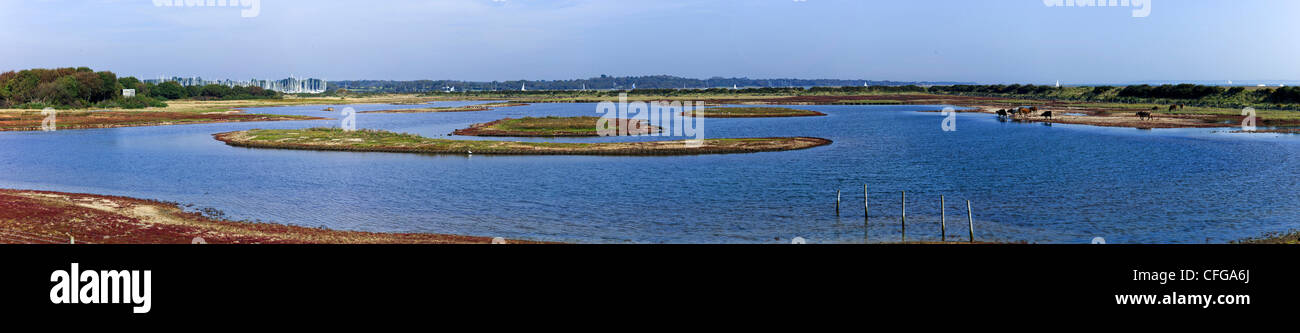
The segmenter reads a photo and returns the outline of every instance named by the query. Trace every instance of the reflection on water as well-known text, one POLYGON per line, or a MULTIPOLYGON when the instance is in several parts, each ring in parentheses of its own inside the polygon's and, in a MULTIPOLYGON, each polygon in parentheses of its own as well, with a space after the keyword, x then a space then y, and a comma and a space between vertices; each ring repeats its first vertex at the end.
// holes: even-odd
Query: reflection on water
MULTIPOLYGON (((446 233, 577 242, 788 242, 798 235, 811 243, 863 241, 864 233, 861 189, 868 184, 872 202, 869 238, 873 242, 899 239, 899 191, 907 191, 909 240, 938 239, 939 194, 948 197, 949 234, 965 237, 965 200, 973 200, 978 238, 1012 241, 1086 243, 1099 236, 1111 243, 1140 242, 1183 243, 1220 242, 1300 227, 1300 199, 1295 195, 1300 141, 1290 136, 1216 133, 1213 129, 1151 130, 1000 122, 991 114, 959 114, 957 132, 941 131, 941 114, 913 112, 934 106, 799 106, 829 114, 824 117, 764 119, 707 119, 707 137, 815 136, 835 140, 834 145, 801 151, 753 154, 668 157, 467 156, 265 150, 228 147, 210 138, 213 133, 258 128, 299 128, 337 125, 338 120, 217 124, 0 134, 0 187, 121 195, 186 203, 219 209, 235 218, 355 230, 446 233), (835 218, 835 191, 844 191, 842 217, 835 218)), ((538 104, 479 112, 411 114, 358 114, 358 127, 445 137, 455 129, 510 116, 595 116, 595 104, 538 104)), ((249 110, 254 112, 339 117, 320 105, 249 110)), ((579 142, 644 140, 648 138, 536 139, 525 140, 579 142)), ((361 111, 427 106, 355 105, 361 111)), ((478 102, 443 102, 435 106, 460 106, 478 102)))

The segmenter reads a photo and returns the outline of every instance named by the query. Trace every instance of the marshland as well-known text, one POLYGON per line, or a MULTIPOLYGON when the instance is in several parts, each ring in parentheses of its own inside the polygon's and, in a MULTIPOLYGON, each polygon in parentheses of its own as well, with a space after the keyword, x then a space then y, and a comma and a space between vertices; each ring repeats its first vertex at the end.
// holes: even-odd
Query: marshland
MULTIPOLYGON (((273 149, 235 147, 214 139, 212 134, 263 129, 299 141, 306 129, 339 127, 340 112, 321 112, 325 107, 355 107, 357 127, 381 135, 407 133, 415 140, 526 142, 541 145, 627 143, 668 140, 664 137, 524 137, 494 138, 448 135, 458 130, 507 118, 590 117, 597 109, 595 103, 539 103, 471 112, 365 113, 404 108, 455 108, 504 101, 485 97, 479 101, 447 101, 447 96, 405 96, 424 103, 331 103, 243 108, 247 113, 331 119, 2 133, 0 141, 8 152, 0 157, 9 172, 0 177, 0 187, 143 198, 192 204, 187 210, 216 209, 234 221, 264 221, 310 228, 385 233, 420 233, 582 243, 743 243, 786 242, 797 235, 817 244, 896 240, 900 231, 897 192, 908 191, 908 240, 938 241, 939 196, 973 200, 978 241, 1005 242, 1084 243, 1101 236, 1113 243, 1224 243, 1298 228, 1300 202, 1288 192, 1294 187, 1300 146, 1290 135, 1229 133, 1217 128, 1138 129, 1064 124, 1048 127, 1032 122, 1003 122, 994 114, 960 113, 956 132, 941 131, 942 115, 930 112, 947 105, 1023 106, 991 97, 897 94, 846 96, 716 96, 721 106, 736 107, 758 103, 824 113, 817 117, 707 119, 706 138, 814 137, 834 143, 800 150, 728 155, 668 156, 525 156, 476 154, 431 154, 273 149), (843 189, 845 202, 858 202, 863 184, 871 188, 872 224, 864 228, 862 212, 848 208, 837 218, 834 213, 835 191, 843 189), (856 97, 936 103, 915 105, 811 105, 815 101, 840 101, 856 97), (731 104, 726 98, 743 98, 747 104, 731 104)), ((949 201, 948 216, 957 216, 965 209, 949 201)))

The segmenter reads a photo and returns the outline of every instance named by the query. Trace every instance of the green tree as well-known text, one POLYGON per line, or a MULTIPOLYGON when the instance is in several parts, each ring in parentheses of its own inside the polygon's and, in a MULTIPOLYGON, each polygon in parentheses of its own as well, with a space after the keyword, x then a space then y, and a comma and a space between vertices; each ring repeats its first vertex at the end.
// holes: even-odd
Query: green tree
POLYGON ((151 94, 151 96, 167 99, 179 99, 187 97, 186 89, 177 82, 167 81, 169 82, 164 82, 155 86, 151 94))

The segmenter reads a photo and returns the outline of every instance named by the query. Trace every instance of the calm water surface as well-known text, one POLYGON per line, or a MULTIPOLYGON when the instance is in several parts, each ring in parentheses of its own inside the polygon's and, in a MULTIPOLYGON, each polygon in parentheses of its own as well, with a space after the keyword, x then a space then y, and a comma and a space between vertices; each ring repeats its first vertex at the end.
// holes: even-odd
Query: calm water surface
MULTIPOLYGON (((1081 244, 1102 236, 1110 243, 1186 243, 1223 242, 1300 227, 1300 198, 1295 194, 1300 171, 1300 137, 1229 134, 1203 129, 1143 130, 1061 125, 1005 123, 988 114, 960 114, 956 132, 942 132, 940 114, 917 112, 934 106, 799 106, 829 114, 825 117, 765 119, 708 119, 704 124, 707 137, 818 136, 836 141, 830 146, 791 152, 673 157, 473 156, 262 150, 230 147, 212 139, 211 134, 226 131, 337 126, 336 120, 221 124, 13 133, 0 133, 0 187, 119 195, 186 203, 219 209, 231 218, 350 230, 443 233, 591 243, 743 243, 786 242, 797 235, 817 244, 898 240, 900 191, 908 191, 908 239, 939 239, 939 195, 947 195, 950 234, 965 236, 965 199, 974 201, 977 238, 991 240, 1081 244), (870 186, 871 225, 863 230, 862 184, 870 186), (835 218, 835 190, 843 190, 843 216, 835 218)), ((539 104, 484 112, 358 115, 358 127, 441 136, 468 125, 506 117, 595 115, 595 104, 539 104)), ((251 112, 339 117, 317 106, 258 108, 251 112)), ((643 140, 648 138, 600 138, 596 139, 533 139, 577 142, 643 140)), ((361 111, 424 106, 355 105, 361 111)), ((478 102, 439 102, 436 106, 468 105, 478 102)))

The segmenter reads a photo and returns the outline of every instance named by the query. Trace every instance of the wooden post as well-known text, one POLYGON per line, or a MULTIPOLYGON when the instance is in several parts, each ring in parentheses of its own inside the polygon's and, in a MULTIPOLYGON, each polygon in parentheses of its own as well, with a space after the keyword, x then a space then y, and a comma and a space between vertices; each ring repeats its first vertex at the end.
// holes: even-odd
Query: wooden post
POLYGON ((868 189, 866 184, 864 184, 864 240, 869 240, 869 196, 868 189))
POLYGON ((946 242, 946 204, 945 197, 941 194, 941 242, 946 242))
POLYGON ((901 211, 902 213, 901 217, 902 233, 902 241, 906 243, 906 198, 905 191, 902 191, 901 194, 902 199, 901 200, 901 211))
POLYGON ((970 242, 973 243, 975 242, 973 227, 973 216, 971 206, 971 201, 967 199, 968 209, 968 221, 970 242))
POLYGON ((840 209, 841 199, 842 195, 840 190, 837 190, 836 210, 836 217, 840 216, 840 209))

